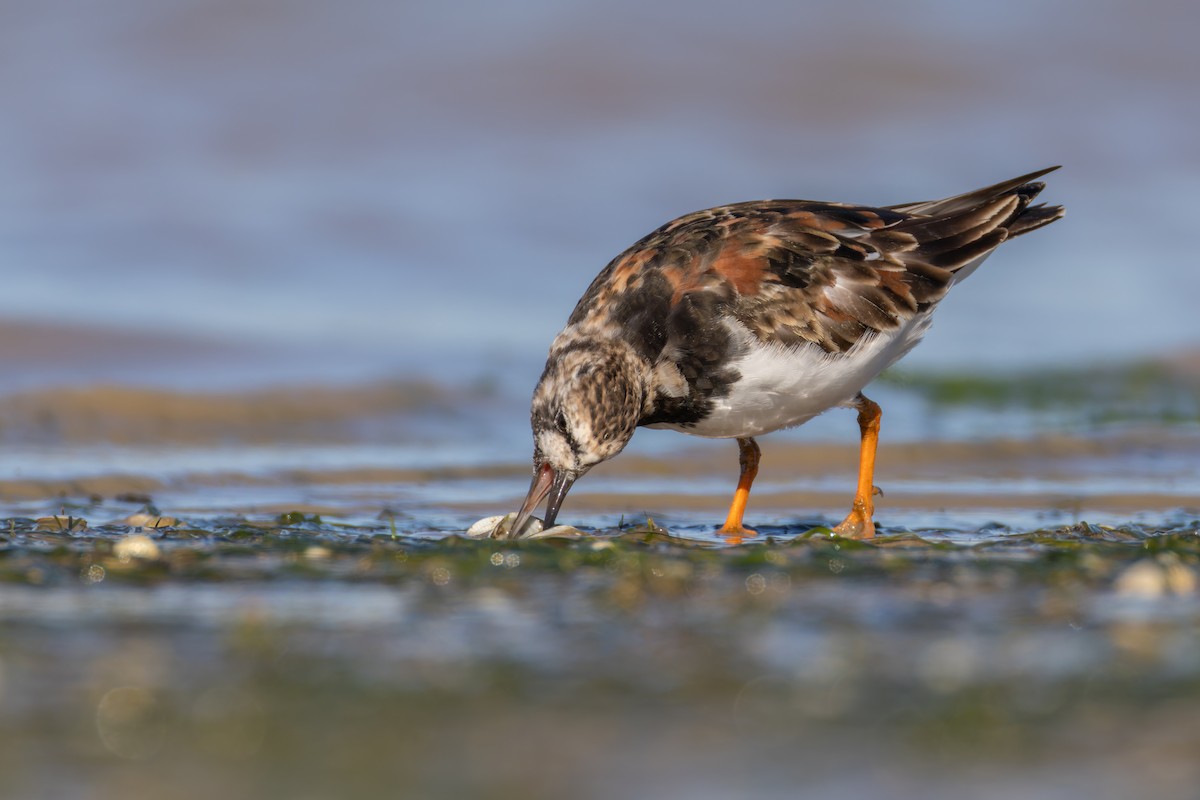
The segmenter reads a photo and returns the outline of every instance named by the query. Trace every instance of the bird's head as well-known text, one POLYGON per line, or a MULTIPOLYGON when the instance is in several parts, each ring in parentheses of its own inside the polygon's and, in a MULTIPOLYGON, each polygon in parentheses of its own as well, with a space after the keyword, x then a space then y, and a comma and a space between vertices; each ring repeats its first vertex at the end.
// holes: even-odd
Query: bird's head
POLYGON ((645 365, 626 347, 617 342, 576 341, 552 348, 545 370, 533 396, 531 418, 534 445, 532 482, 527 496, 510 531, 516 537, 525 521, 547 496, 545 527, 552 527, 562 502, 573 483, 595 465, 617 455, 630 440, 642 415, 646 394, 645 365))

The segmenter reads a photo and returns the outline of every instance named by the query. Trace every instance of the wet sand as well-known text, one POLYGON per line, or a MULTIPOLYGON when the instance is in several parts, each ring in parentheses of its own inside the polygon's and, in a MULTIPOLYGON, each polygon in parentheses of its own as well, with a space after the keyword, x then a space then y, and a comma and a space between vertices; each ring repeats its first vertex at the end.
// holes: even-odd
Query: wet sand
MULTIPOLYGON (((475 518, 513 508, 527 484, 528 466, 519 458, 421 467, 424 449, 398 450, 408 467, 358 463, 328 464, 327 445, 171 444, 162 470, 156 449, 124 448, 117 468, 92 470, 96 444, 58 445, 61 477, 4 476, 0 488, 0 794, 133 800, 302 797, 561 798, 689 797, 946 798, 1191 798, 1200 776, 1195 761, 1200 573, 1193 472, 1170 465, 1200 462, 1193 433, 1143 431, 1084 438, 885 444, 880 451, 879 539, 869 544, 830 539, 827 528, 850 500, 855 445, 765 441, 762 477, 748 519, 761 533, 738 544, 713 535, 734 477, 730 443, 687 446, 670 454, 619 458, 580 482, 562 515, 592 534, 573 541, 507 542, 469 540, 462 533, 475 518)), ((33 472, 52 450, 34 445, 19 468, 33 472)))
POLYGON ((54 531, 27 519, 10 519, 0 533, 0 768, 4 796, 163 798, 346 797, 614 798, 652 796, 861 797, 1190 798, 1195 786, 1200 559, 1195 523, 1154 529, 1072 526, 955 540, 941 534, 888 536, 868 545, 811 535, 718 549, 635 526, 583 541, 510 543, 397 533, 382 520, 357 525, 295 513, 270 517, 260 512, 206 517, 151 531, 118 523, 54 531))
POLYGON ((448 394, 432 384, 419 381, 400 381, 351 387, 297 386, 228 392, 191 392, 113 385, 104 385, 23 392, 0 398, 0 422, 8 440, 18 442, 73 444, 96 442, 119 445, 183 446, 219 442, 257 443, 272 442, 337 441, 352 438, 353 428, 368 424, 374 419, 411 413, 448 403, 448 394))
POLYGON ((730 797, 908 798, 1191 798, 1200 776, 1195 762, 1200 616, 1200 434, 1189 424, 1108 427, 1085 434, 1039 433, 953 440, 884 440, 877 465, 879 539, 865 544, 828 536, 852 495, 857 452, 853 432, 829 442, 763 437, 763 461, 747 519, 761 534, 736 543, 714 534, 736 476, 734 444, 670 437, 660 449, 635 448, 580 480, 560 517, 587 532, 580 540, 497 542, 462 535, 476 518, 514 509, 529 481, 523 413, 491 394, 400 380, 338 387, 291 387, 198 392, 126 386, 38 389, 0 399, 0 795, 136 799, 392 796, 514 798, 730 797))
MULTIPOLYGON (((1200 506, 1196 465, 1200 460, 1200 438, 1185 432, 1139 431, 1088 438, 1060 437, 1041 439, 881 444, 876 481, 884 494, 877 499, 877 514, 885 522, 890 511, 970 511, 1054 510, 1082 516, 1100 511, 1111 515, 1189 510, 1200 506), (1163 465, 1154 473, 1146 474, 1146 463, 1163 465)), ((180 449, 185 468, 167 478, 139 470, 135 449, 126 458, 127 468, 109 473, 68 478, 29 478, 11 476, 0 479, 0 502, 28 502, 58 498, 112 498, 123 494, 172 495, 187 508, 188 501, 232 487, 269 494, 272 489, 322 490, 336 496, 340 486, 353 488, 326 512, 361 515, 392 506, 401 498, 414 509, 493 513, 516 505, 525 488, 528 467, 518 460, 477 466, 316 468, 306 465, 303 451, 292 464, 283 449, 277 469, 237 471, 238 447, 229 447, 224 468, 187 472, 187 448, 180 449)), ((581 515, 693 512, 722 514, 736 476, 735 448, 722 442, 689 447, 681 438, 681 451, 666 456, 622 456, 597 468, 576 485, 565 508, 581 515)), ((850 444, 775 442, 768 440, 750 510, 756 512, 835 513, 852 495, 857 448, 850 444)), ((410 391, 379 392, 382 405, 411 397, 410 391)), ((273 423, 297 431, 283 409, 273 423)), ((210 410, 227 425, 226 410, 218 404, 210 410)), ((189 422, 189 429, 201 430, 204 425, 189 422)))

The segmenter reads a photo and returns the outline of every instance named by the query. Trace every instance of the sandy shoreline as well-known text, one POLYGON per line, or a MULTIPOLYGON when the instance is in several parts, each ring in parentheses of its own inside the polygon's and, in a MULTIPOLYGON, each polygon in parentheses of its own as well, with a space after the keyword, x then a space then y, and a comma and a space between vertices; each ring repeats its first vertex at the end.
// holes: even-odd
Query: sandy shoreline
POLYGON ((39 443, 94 443, 147 445, 191 445, 218 442, 244 442, 248 443, 347 440, 354 429, 373 421, 429 409, 450 403, 447 391, 421 380, 371 383, 346 387, 314 386, 292 386, 225 392, 192 392, 114 385, 102 385, 21 392, 0 398, 0 427, 8 441, 39 443))
MULTIPOLYGON (((93 330, 85 325, 0 321, 0 362, 14 377, 51 363, 66 374, 81 370, 78 382, 0 393, 0 502, 17 514, 17 504, 93 503, 127 496, 168 497, 188 508, 212 508, 234 496, 227 510, 301 508, 335 515, 348 510, 376 516, 385 507, 420 516, 441 510, 491 514, 518 504, 528 482, 527 400, 506 397, 493 386, 456 387, 411 378, 336 385, 317 382, 200 391, 123 382, 91 384, 85 374, 90 367, 129 363, 150 370, 169 363, 187 369, 240 356, 228 343, 134 330, 93 330)), ((1037 434, 1038 428, 997 417, 995 438, 917 441, 926 426, 889 428, 880 447, 876 481, 886 494, 877 503, 882 514, 892 510, 1034 510, 1122 514, 1200 508, 1200 430, 1192 424, 1151 419, 1135 427, 1077 425, 1075 433, 1037 434)), ((640 448, 599 466, 573 489, 568 507, 581 513, 636 514, 649 510, 719 516, 736 479, 736 449, 731 442, 706 442, 678 436, 668 452, 645 456, 640 448)), ((762 465, 751 506, 757 512, 842 513, 853 491, 858 453, 851 421, 836 444, 764 436, 762 465)), ((251 362, 269 357, 268 352, 240 353, 251 362)))
MULTIPOLYGON (((878 509, 1037 509, 1123 513, 1200 507, 1193 481, 1173 478, 1168 469, 1160 484, 1152 478, 1129 482, 1123 476, 1137 462, 1197 463, 1200 436, 1152 430, 1097 438, 1054 437, 1050 439, 882 444, 876 481, 885 493, 878 501, 878 509)), ((261 472, 227 469, 162 476, 130 470, 66 479, 9 477, 0 480, 0 502, 26 502, 57 498, 115 498, 122 495, 213 494, 229 488, 264 493, 283 488, 346 499, 367 509, 402 497, 404 507, 459 509, 493 513, 496 507, 516 503, 526 488, 528 467, 520 461, 505 464, 419 468, 358 467, 318 468, 298 464, 293 468, 261 472)), ((667 457, 631 456, 607 462, 578 483, 570 498, 571 509, 582 512, 633 513, 646 508, 722 512, 736 475, 736 460, 730 447, 689 447, 667 457)), ((752 502, 754 509, 841 509, 852 495, 856 447, 839 444, 779 442, 765 444, 759 483, 752 502)))

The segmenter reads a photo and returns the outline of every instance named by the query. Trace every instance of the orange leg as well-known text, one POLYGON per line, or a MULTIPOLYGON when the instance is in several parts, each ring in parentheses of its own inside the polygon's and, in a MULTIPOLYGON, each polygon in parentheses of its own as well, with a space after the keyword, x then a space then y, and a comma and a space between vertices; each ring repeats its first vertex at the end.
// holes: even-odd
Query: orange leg
POLYGON ((730 537, 753 536, 756 532, 743 526, 742 522, 752 484, 757 474, 761 451, 753 438, 738 438, 740 475, 737 488, 725 522, 719 533, 730 537))
POLYGON ((861 437, 861 443, 858 485, 852 508, 845 520, 833 529, 834 534, 848 538, 863 539, 874 538, 875 528, 873 520, 873 497, 876 491, 873 482, 873 475, 881 415, 880 407, 860 393, 856 399, 861 437))

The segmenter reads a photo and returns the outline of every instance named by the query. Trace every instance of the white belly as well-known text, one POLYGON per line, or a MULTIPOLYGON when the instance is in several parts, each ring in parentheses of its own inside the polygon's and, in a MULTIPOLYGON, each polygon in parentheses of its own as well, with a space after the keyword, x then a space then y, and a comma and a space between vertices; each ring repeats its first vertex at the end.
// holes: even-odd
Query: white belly
POLYGON ((741 324, 732 320, 726 321, 735 337, 745 345, 745 352, 733 365, 743 377, 732 386, 729 395, 716 399, 710 415, 694 425, 688 427, 667 424, 651 426, 669 428, 700 436, 716 438, 749 437, 802 424, 830 408, 847 404, 872 380, 916 345, 928 330, 931 316, 927 313, 915 317, 896 330, 861 339, 847 354, 829 355, 814 346, 789 347, 762 343, 741 324))

